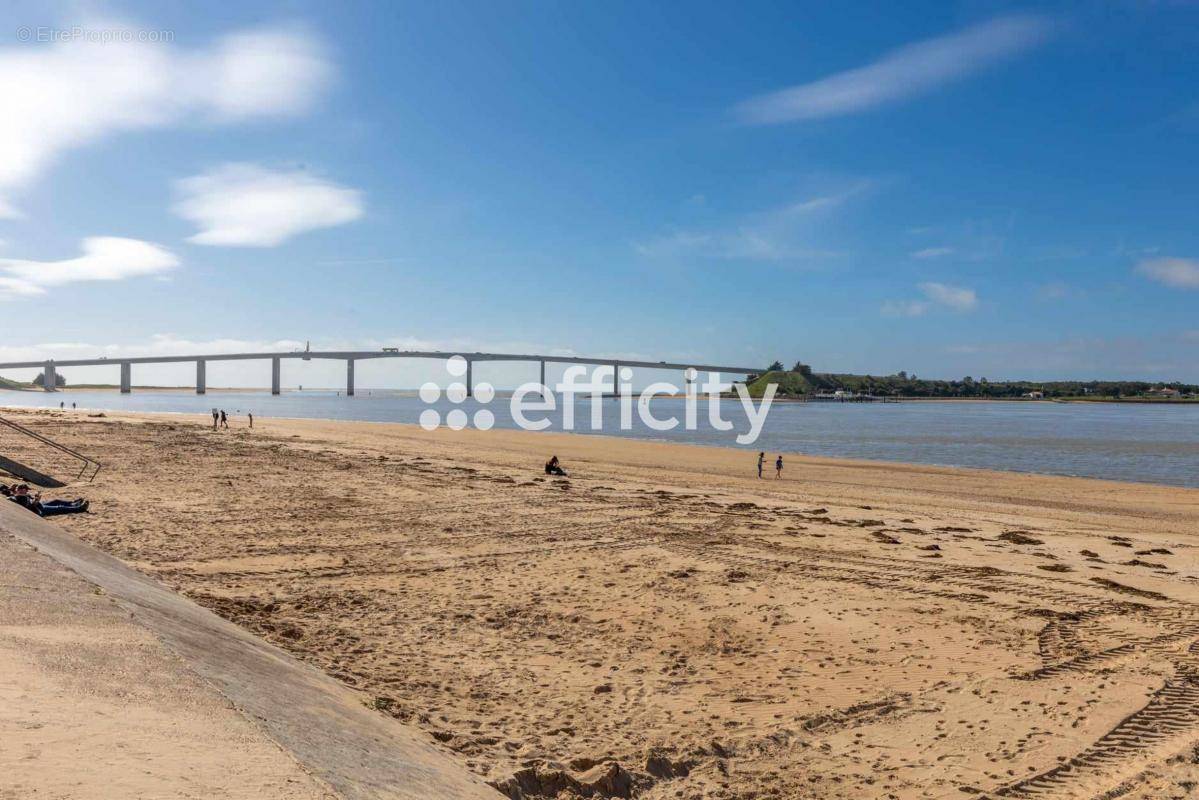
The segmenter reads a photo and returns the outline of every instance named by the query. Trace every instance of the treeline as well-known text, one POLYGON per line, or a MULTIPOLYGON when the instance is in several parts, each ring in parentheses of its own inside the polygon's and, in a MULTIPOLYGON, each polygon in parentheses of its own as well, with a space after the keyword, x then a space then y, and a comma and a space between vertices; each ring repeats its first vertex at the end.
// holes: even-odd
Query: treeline
POLYGON ((774 382, 779 385, 778 393, 783 396, 794 396, 841 391, 872 395, 941 398, 1015 398, 1038 392, 1047 398, 1105 397, 1110 398, 1150 396, 1163 388, 1174 389, 1185 396, 1199 393, 1199 385, 1178 382, 1112 381, 990 381, 984 377, 966 376, 959 380, 929 380, 902 372, 892 375, 879 376, 813 372, 809 366, 798 362, 791 370, 785 370, 777 361, 774 369, 751 383, 750 388, 760 394, 766 383, 774 382))

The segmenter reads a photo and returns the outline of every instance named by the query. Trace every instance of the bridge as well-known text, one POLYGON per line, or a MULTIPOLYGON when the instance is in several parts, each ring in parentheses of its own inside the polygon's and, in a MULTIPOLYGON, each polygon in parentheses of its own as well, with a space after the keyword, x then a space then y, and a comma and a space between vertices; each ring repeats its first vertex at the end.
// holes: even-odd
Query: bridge
POLYGON ((43 387, 45 391, 57 391, 57 372, 58 368, 111 365, 119 369, 120 393, 130 393, 132 389, 132 367, 136 365, 194 362, 196 367, 195 389, 197 394, 206 393, 206 366, 210 362, 260 360, 271 363, 271 392, 277 396, 281 391, 281 361, 286 360, 340 360, 346 362, 346 395, 355 395, 355 363, 362 360, 377 359, 435 359, 443 361, 456 356, 465 360, 467 365, 465 380, 468 396, 473 396, 473 365, 477 362, 493 362, 512 361, 540 364, 540 384, 545 385, 546 363, 612 366, 618 376, 622 367, 704 372, 747 375, 762 374, 768 370, 755 367, 720 366, 678 362, 648 361, 532 354, 517 354, 446 351, 404 351, 388 348, 374 351, 320 351, 302 350, 282 352, 228 353, 201 355, 158 356, 27 361, 0 363, 0 370, 39 368, 43 370, 43 387))

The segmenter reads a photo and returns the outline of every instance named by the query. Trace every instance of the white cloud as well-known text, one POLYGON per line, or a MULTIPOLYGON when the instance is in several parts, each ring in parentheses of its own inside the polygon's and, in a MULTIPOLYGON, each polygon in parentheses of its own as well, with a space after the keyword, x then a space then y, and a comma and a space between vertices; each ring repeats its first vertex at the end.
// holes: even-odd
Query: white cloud
POLYGON ((262 29, 233 33, 223 38, 211 52, 201 54, 193 60, 186 76, 193 81, 199 104, 210 108, 219 117, 226 120, 238 120, 258 116, 294 115, 307 110, 328 84, 333 72, 322 44, 311 36, 295 29, 262 29), (210 78, 213 84, 204 85, 210 78))
POLYGON ((1014 15, 996 18, 955 33, 919 42, 891 51, 875 62, 809 83, 754 97, 740 104, 736 110, 743 120, 752 124, 770 124, 798 120, 817 119, 854 113, 930 91, 941 85, 963 78, 1005 58, 1032 47, 1048 38, 1051 28, 1046 18, 1030 15, 1014 15))
POLYGON ((173 207, 176 214, 196 224, 201 230, 188 240, 200 245, 270 247, 306 231, 343 224, 359 218, 364 213, 360 193, 320 179, 303 171, 269 171, 255 164, 225 164, 207 173, 182 180, 176 184, 182 199, 173 207))
POLYGON ((951 255, 955 252, 955 248, 943 246, 941 247, 931 247, 922 249, 911 253, 912 258, 924 260, 943 257, 951 255))
POLYGON ((30 296, 34 295, 41 294, 44 290, 37 286, 13 277, 0 276, 0 300, 9 299, 16 297, 30 296))
POLYGON ((925 298, 916 300, 890 301, 884 303, 881 310, 884 315, 891 316, 918 317, 937 307, 941 307, 957 312, 964 312, 976 309, 978 302, 976 292, 972 289, 933 282, 924 282, 917 286, 925 298))
POLYGON ((1186 289, 1199 289, 1199 259, 1173 258, 1144 259, 1136 265, 1136 271, 1147 278, 1171 287, 1186 289))
POLYGON ((952 310, 962 312, 972 310, 977 306, 977 296, 974 290, 967 288, 957 287, 935 282, 926 282, 919 284, 919 288, 929 300, 952 310))
POLYGON ((171 44, 138 42, 135 29, 125 24, 96 21, 89 28, 132 31, 132 41, 90 41, 85 38, 40 45, 0 49, 0 181, 0 217, 16 217, 20 213, 2 196, 32 181, 62 153, 122 131, 161 127, 189 120, 222 122, 299 113, 310 107, 332 78, 333 68, 320 41, 299 29, 269 28, 241 31, 220 39, 209 49, 187 50, 171 44))
POLYGON ((173 253, 157 245, 140 240, 116 237, 90 237, 82 240, 80 257, 58 261, 41 261, 14 259, 0 259, 0 298, 7 296, 25 296, 45 293, 46 288, 81 281, 113 281, 134 277, 160 274, 176 268, 180 262, 173 253))

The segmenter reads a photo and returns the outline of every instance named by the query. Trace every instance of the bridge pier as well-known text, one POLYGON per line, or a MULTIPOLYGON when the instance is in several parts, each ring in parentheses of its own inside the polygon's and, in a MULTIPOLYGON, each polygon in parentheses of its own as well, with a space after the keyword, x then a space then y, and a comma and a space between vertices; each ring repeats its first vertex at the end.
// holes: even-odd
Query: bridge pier
POLYGON ((279 395, 281 392, 281 359, 277 357, 271 358, 272 378, 272 386, 271 391, 272 395, 279 395))
POLYGON ((55 366, 53 361, 48 361, 44 363, 43 372, 43 390, 47 392, 52 392, 57 391, 57 375, 55 366))
POLYGON ((473 397, 473 378, 472 380, 473 363, 469 358, 466 361, 467 366, 465 378, 466 392, 467 397, 473 397))
POLYGON ((347 359, 347 385, 346 392, 347 396, 354 396, 355 392, 355 359, 347 359))
POLYGON ((121 362, 120 367, 120 393, 125 394, 131 393, 131 364, 128 362, 121 362))
POLYGON ((543 400, 547 399, 548 392, 548 388, 546 385, 546 360, 540 360, 540 384, 543 388, 542 393, 543 400))
POLYGON ((614 363, 614 383, 613 396, 619 398, 623 396, 620 384, 620 375, 621 365, 618 363, 614 363))
POLYGON ((196 394, 201 395, 206 394, 206 361, 199 358, 196 362, 196 394))

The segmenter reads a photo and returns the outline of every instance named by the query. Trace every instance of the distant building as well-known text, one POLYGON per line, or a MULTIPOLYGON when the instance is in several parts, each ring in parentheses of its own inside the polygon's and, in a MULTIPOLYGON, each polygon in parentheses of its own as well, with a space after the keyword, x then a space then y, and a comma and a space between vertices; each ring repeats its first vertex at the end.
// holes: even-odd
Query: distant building
POLYGON ((1034 390, 1024 394, 1023 397, 1030 399, 1043 399, 1044 395, 1042 391, 1038 390, 1034 390))
POLYGON ((1182 393, 1178 390, 1170 387, 1158 387, 1149 390, 1146 392, 1146 396, 1168 398, 1176 398, 1180 397, 1182 393))

